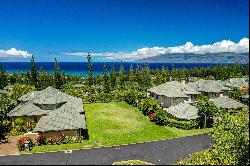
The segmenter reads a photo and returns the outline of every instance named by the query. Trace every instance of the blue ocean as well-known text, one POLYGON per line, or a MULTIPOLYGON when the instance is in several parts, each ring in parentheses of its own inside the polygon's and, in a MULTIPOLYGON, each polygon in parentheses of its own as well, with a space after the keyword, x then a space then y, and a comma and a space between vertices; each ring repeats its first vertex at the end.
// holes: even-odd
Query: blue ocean
MULTIPOLYGON (((59 62, 59 66, 61 71, 62 71, 66 74, 81 76, 83 77, 87 75, 87 62, 59 62)), ((3 65, 7 73, 26 73, 28 69, 29 71, 30 69, 30 62, 0 62, 0 65, 3 65)), ((207 63, 174 63, 175 68, 181 68, 206 67, 218 65, 232 65, 230 64, 229 64, 207 63)), ((103 67, 105 63, 110 71, 112 63, 113 62, 93 62, 94 73, 95 75, 99 75, 103 74, 103 67)), ((54 62, 36 62, 37 71, 38 69, 39 71, 42 66, 44 68, 43 69, 49 73, 53 73, 54 67, 54 62)), ((157 69, 155 68, 161 69, 163 65, 171 70, 172 68, 173 63, 148 63, 149 68, 152 69, 157 69)), ((124 68, 127 72, 130 69, 131 63, 135 69, 136 68, 138 63, 124 62, 123 61, 124 68)), ((115 67, 117 71, 120 69, 120 62, 115 62, 115 67)))

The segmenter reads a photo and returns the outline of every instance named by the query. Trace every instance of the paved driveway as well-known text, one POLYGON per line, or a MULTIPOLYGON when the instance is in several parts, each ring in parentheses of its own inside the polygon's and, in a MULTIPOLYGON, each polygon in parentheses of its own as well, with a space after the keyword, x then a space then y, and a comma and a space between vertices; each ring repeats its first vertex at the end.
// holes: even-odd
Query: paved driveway
POLYGON ((10 136, 7 143, 4 143, 0 144, 0 156, 3 155, 18 154, 19 154, 19 151, 16 144, 18 140, 21 136, 10 136))
POLYGON ((153 142, 120 146, 116 147, 106 148, 86 149, 73 151, 72 153, 56 152, 37 154, 12 156, 0 157, 0 165, 7 164, 20 164, 24 165, 31 164, 40 164, 53 165, 57 164, 62 165, 69 165, 82 164, 86 165, 107 164, 109 165, 116 161, 129 160, 135 159, 150 162, 156 164, 169 164, 174 163, 180 159, 187 156, 192 153, 201 151, 206 149, 210 147, 213 141, 207 134, 202 134, 200 135, 166 140, 153 142))

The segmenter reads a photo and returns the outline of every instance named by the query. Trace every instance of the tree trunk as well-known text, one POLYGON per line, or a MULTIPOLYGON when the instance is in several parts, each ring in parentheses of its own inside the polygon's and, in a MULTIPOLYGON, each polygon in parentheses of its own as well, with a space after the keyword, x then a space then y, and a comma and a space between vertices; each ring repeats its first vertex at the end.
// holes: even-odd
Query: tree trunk
POLYGON ((205 116, 204 121, 204 128, 206 128, 206 124, 207 118, 205 112, 204 114, 204 118, 205 116))

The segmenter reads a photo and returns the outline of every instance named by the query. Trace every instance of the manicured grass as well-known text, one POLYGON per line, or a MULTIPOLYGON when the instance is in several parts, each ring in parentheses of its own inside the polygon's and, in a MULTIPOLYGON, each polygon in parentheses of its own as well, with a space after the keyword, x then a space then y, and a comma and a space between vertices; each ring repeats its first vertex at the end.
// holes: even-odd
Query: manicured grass
POLYGON ((34 147, 33 152, 44 151, 53 151, 84 148, 102 146, 107 146, 125 144, 156 140, 172 138, 180 137, 189 136, 197 134, 208 133, 212 129, 206 129, 184 130, 168 127, 163 126, 159 126, 149 121, 149 118, 145 117, 136 107, 131 106, 124 102, 112 102, 110 103, 102 103, 88 104, 84 105, 87 123, 87 127, 89 131, 89 140, 74 144, 52 145, 47 145, 34 147))
POLYGON ((154 164, 142 161, 138 160, 129 160, 127 161, 115 162, 111 165, 154 165, 154 164))

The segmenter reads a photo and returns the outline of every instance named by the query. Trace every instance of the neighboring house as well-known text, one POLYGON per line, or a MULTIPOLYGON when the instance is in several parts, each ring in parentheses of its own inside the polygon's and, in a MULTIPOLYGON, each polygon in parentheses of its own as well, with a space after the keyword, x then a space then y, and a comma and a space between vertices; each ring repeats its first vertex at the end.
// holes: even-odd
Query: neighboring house
POLYGON ((210 99, 210 101, 212 101, 214 105, 218 107, 218 108, 227 109, 231 109, 235 110, 241 108, 243 108, 245 105, 235 100, 230 98, 227 96, 222 96, 214 99, 210 99))
POLYGON ((80 88, 84 87, 84 84, 75 84, 71 87, 76 88, 80 88))
POLYGON ((5 94, 9 93, 8 92, 7 90, 0 89, 0 95, 5 94))
POLYGON ((229 94, 229 88, 222 85, 217 82, 218 81, 212 80, 205 80, 201 79, 201 80, 193 82, 187 83, 186 85, 191 88, 201 93, 201 96, 206 96, 210 99, 212 98, 216 98, 220 96, 228 96, 229 94))
POLYGON ((180 103, 178 103, 178 104, 174 106, 170 106, 169 108, 165 108, 163 109, 167 111, 166 112, 170 114, 168 117, 173 118, 179 120, 188 120, 197 119, 199 117, 198 114, 198 108, 197 108, 194 106, 184 102, 180 103))
POLYGON ((185 101, 194 102, 199 94, 201 93, 191 88, 186 86, 185 83, 181 83, 177 81, 170 81, 155 87, 151 88, 147 90, 149 98, 150 97, 152 97, 156 99, 156 101, 164 107, 168 107, 173 106, 177 104, 185 101))
POLYGON ((188 82, 194 82, 199 80, 198 77, 188 77, 188 82))
POLYGON ((241 78, 232 78, 227 81, 227 85, 230 86, 237 87, 238 88, 242 88, 248 86, 249 86, 249 78, 243 78, 245 77, 241 78))
POLYGON ((245 103, 249 104, 249 94, 248 94, 241 96, 241 100, 245 103))
POLYGON ((62 133, 66 135, 75 136, 82 136, 84 131, 86 128, 86 123, 85 116, 83 110, 83 104, 81 99, 71 96, 51 87, 49 87, 41 91, 36 91, 30 92, 23 96, 19 98, 20 104, 8 113, 8 115, 11 119, 12 127, 15 127, 15 119, 19 117, 24 118, 26 126, 30 126, 32 121, 36 122, 36 125, 32 132, 44 133, 45 137, 56 136, 58 137, 62 133))
POLYGON ((8 92, 12 90, 14 86, 15 85, 8 85, 2 89, 5 90, 8 92))

